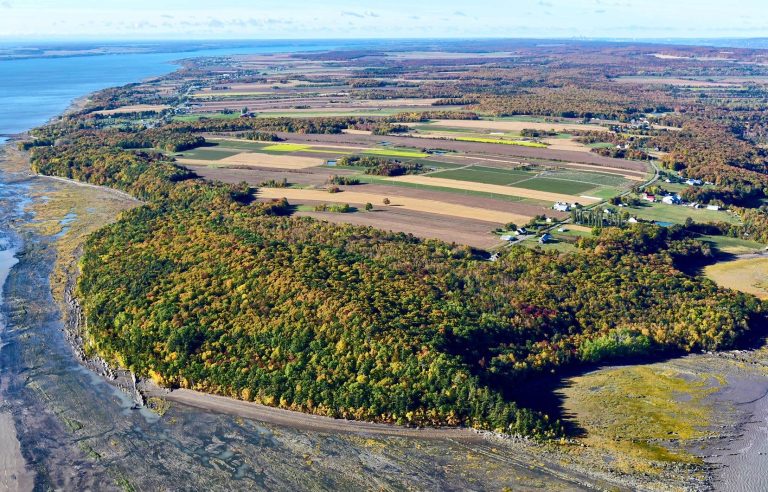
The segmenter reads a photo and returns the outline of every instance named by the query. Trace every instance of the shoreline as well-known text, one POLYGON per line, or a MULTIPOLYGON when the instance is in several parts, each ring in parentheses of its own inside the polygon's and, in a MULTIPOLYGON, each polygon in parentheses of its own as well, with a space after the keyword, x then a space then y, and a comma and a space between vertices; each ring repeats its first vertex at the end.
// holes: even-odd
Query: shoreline
MULTIPOLYGON (((0 446, 0 490, 17 491, 25 491, 32 490, 34 485, 34 474, 29 468, 27 462, 22 454, 21 444, 18 438, 15 419, 9 404, 0 392, 0 446)), ((5 305, 5 285, 12 269, 21 261, 16 257, 23 249, 23 245, 19 244, 19 240, 12 237, 13 233, 9 229, 7 237, 0 236, 0 307, 5 305)), ((8 327, 3 308, 0 312, 0 352, 4 349, 7 343, 5 340, 8 327)), ((4 145, 10 145, 10 141, 0 145, 0 161, 4 161, 7 151, 4 145)), ((3 377, 0 381, 0 390, 4 389, 8 383, 3 377)), ((0 189, 8 185, 0 182, 0 189)), ((10 228, 10 223, 3 224, 10 228)))
MULTIPOLYGON (((419 428, 400 426, 393 424, 338 419, 257 404, 223 396, 180 389, 171 391, 158 387, 150 380, 137 377, 127 369, 113 367, 101 357, 91 357, 85 352, 82 334, 82 311, 75 293, 77 277, 77 262, 84 243, 80 243, 75 257, 67 259, 72 267, 67 272, 64 299, 56 303, 62 305, 62 330, 67 345, 77 364, 133 400, 132 411, 153 411, 148 404, 149 398, 160 398, 185 407, 215 414, 223 414, 296 430, 332 434, 348 434, 362 437, 401 438, 454 443, 463 446, 488 446, 495 443, 525 457, 514 462, 519 466, 524 466, 541 474, 569 482, 580 487, 595 488, 595 484, 631 489, 638 485, 633 481, 626 481, 575 467, 558 465, 558 455, 552 455, 528 439, 461 427, 419 428)), ((25 172, 33 179, 47 180, 81 188, 90 188, 139 204, 143 202, 122 191, 63 178, 34 174, 28 167, 25 172)), ((492 459, 509 463, 509 456, 493 455, 492 459)), ((77 101, 86 101, 86 96, 77 101)), ((13 145, 10 140, 5 145, 13 145)))
MULTIPOLYGON (((67 307, 63 314, 65 336, 79 364, 86 369, 106 380, 110 385, 119 389, 133 398, 138 408, 144 405, 144 396, 162 398, 180 405, 205 411, 242 417, 280 426, 323 433, 346 433, 422 439, 457 440, 467 439, 470 444, 480 442, 486 443, 496 440, 509 440, 512 445, 516 440, 490 433, 483 433, 468 429, 456 428, 418 429, 393 425, 336 419, 271 407, 217 395, 184 390, 167 391, 162 388, 151 388, 148 381, 141 380, 137 388, 136 377, 127 370, 111 368, 102 358, 89 359, 83 350, 81 332, 82 310, 74 294, 77 276, 76 266, 78 255, 73 258, 67 258, 76 267, 67 277, 63 301, 67 307)), ((121 191, 62 178, 31 174, 36 178, 48 179, 74 186, 92 188, 136 201, 133 197, 121 191)), ((518 449, 523 453, 529 452, 532 456, 526 462, 529 467, 538 466, 549 458, 545 453, 533 454, 537 449, 518 449)), ((631 484, 623 484, 628 487, 642 487, 642 483, 631 477, 631 484)), ((566 474, 571 477, 578 476, 579 472, 569 467, 566 474)), ((90 96, 83 96, 72 103, 85 104, 90 96)), ((615 483, 621 478, 610 477, 615 483)), ((5 145, 11 145, 15 142, 10 140, 5 145)), ((552 471, 541 468, 546 474, 552 471)), ((54 117, 49 121, 55 121, 58 117, 54 117)), ((587 475, 593 481, 594 476, 587 475)))
MULTIPOLYGON (((384 424, 350 421, 318 416, 264 406, 220 396, 182 390, 166 393, 164 389, 157 387, 153 390, 146 387, 146 381, 139 381, 134 391, 134 376, 128 371, 111 368, 103 359, 87 357, 82 350, 82 341, 79 334, 80 309, 73 290, 76 273, 71 270, 65 295, 70 321, 61 324, 66 349, 73 357, 73 362, 102 382, 131 397, 134 403, 130 410, 132 414, 149 412, 142 399, 145 395, 149 398, 158 396, 185 408, 211 415, 227 415, 286 429, 282 432, 308 432, 333 439, 346 435, 359 439, 402 439, 425 443, 431 442, 464 448, 467 452, 484 454, 494 462, 523 467, 541 479, 563 481, 572 485, 569 489, 594 488, 597 483, 606 483, 623 490, 632 488, 632 484, 620 484, 607 478, 595 477, 588 473, 559 465, 556 459, 548 459, 546 452, 532 443, 461 428, 439 429, 417 429, 384 424), (505 454, 497 453, 495 447, 508 450, 505 454)), ((63 184, 75 186, 72 182, 55 180, 63 184)))

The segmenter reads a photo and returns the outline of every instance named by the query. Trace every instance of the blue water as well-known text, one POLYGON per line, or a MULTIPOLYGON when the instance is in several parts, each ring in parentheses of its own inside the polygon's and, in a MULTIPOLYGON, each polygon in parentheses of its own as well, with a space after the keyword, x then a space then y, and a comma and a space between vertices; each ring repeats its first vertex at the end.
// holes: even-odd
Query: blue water
POLYGON ((242 54, 318 51, 332 49, 348 45, 340 41, 279 41, 271 42, 261 41, 247 46, 218 48, 193 51, 176 51, 161 53, 69 57, 65 58, 37 58, 14 60, 0 60, 0 144, 5 136, 15 134, 40 125, 67 109, 73 100, 98 90, 166 74, 178 68, 173 62, 185 58, 242 54))

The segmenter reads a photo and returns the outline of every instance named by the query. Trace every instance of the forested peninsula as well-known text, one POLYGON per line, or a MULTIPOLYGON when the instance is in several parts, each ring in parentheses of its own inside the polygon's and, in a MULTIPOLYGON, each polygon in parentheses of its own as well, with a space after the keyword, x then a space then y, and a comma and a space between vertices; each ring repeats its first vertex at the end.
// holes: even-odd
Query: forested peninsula
MULTIPOLYGON (((175 154, 204 146, 211 134, 232 135, 236 132, 330 134, 381 127, 398 132, 397 124, 441 119, 476 120, 476 112, 558 114, 566 111, 627 115, 627 100, 568 88, 557 98, 542 88, 525 92, 530 107, 521 108, 523 95, 490 94, 466 85, 439 95, 460 99, 469 111, 457 114, 446 111, 378 117, 338 117, 202 119, 192 122, 159 118, 156 122, 110 122, 97 112, 130 104, 155 102, 133 85, 93 95, 88 107, 34 131, 22 147, 30 151, 33 171, 126 191, 144 202, 89 238, 80 265, 77 294, 84 311, 83 332, 87 351, 167 387, 190 388, 263 404, 332 417, 421 426, 464 426, 507 434, 551 438, 566 435, 560 421, 516 403, 522 385, 552 372, 604 362, 730 348, 760 334, 766 322, 764 302, 750 295, 724 289, 690 270, 711 260, 710 248, 694 238, 696 225, 663 227, 648 222, 596 228, 567 252, 518 247, 504 248, 492 262, 485 252, 457 244, 363 226, 333 223, 294 215, 288 199, 258 200, 257 187, 206 180, 179 162, 175 154)), ((649 136, 666 155, 660 163, 670 169, 689 169, 718 185, 707 192, 737 207, 764 191, 764 153, 733 136, 718 137, 727 148, 710 160, 700 141, 716 130, 698 121, 685 121, 680 132, 649 136)), ((754 216, 755 236, 764 237, 764 213, 756 208, 739 213, 754 216)), ((669 102, 654 92, 642 96, 669 102)), ((357 85, 375 98, 376 90, 357 85)))

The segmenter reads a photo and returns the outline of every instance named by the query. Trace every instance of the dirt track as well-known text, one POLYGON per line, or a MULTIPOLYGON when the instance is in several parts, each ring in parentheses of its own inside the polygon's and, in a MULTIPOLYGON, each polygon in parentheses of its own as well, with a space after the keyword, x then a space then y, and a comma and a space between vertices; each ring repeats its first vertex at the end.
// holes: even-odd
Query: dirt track
POLYGON ((484 442, 482 436, 470 430, 458 428, 443 428, 439 429, 425 428, 411 428, 392 425, 336 419, 280 409, 220 396, 208 394, 186 389, 179 389, 166 393, 164 389, 156 389, 148 391, 149 395, 160 396, 171 402, 175 402, 209 411, 240 416, 273 424, 314 431, 356 433, 387 436, 412 437, 423 439, 450 439, 470 443, 484 442))

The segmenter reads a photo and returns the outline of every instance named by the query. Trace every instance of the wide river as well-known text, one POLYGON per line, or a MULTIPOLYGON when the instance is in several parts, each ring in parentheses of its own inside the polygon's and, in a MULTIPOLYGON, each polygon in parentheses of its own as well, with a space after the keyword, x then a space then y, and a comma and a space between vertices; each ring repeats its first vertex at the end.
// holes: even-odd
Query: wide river
MULTIPOLYGON (((131 398, 79 364, 63 335, 60 309, 52 297, 50 279, 56 257, 57 235, 47 236, 28 227, 37 220, 30 206, 58 193, 79 193, 82 200, 93 200, 111 193, 32 176, 11 162, 7 149, 0 148, 0 373, 0 491, 9 490, 461 490, 572 490, 581 488, 571 475, 551 467, 532 466, 534 459, 478 439, 420 438, 318 430, 307 424, 275 425, 173 403, 162 418, 149 410, 133 410, 131 398)), ((7 137, 41 124, 65 110, 73 100, 99 89, 161 75, 174 69, 173 60, 199 56, 244 53, 289 52, 336 48, 337 42, 260 43, 245 48, 139 55, 119 55, 0 61, 0 135, 7 137)), ((92 208, 78 217, 62 211, 61 224, 90 219, 87 215, 99 212, 92 208)))

